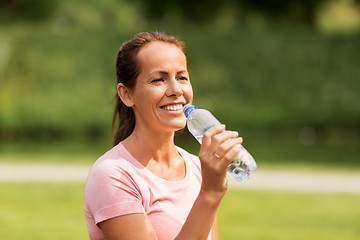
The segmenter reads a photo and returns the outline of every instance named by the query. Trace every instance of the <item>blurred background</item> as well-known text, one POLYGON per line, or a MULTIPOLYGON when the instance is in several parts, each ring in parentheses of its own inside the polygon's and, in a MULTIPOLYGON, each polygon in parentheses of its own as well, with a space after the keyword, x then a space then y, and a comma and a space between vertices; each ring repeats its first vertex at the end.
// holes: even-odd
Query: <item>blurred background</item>
MULTIPOLYGON (((115 61, 117 52, 122 43, 142 31, 160 31, 177 36, 185 42, 191 80, 194 90, 194 103, 200 108, 207 108, 230 129, 237 130, 244 139, 244 145, 254 156, 260 169, 282 169, 334 173, 360 173, 360 0, 200 0, 196 1, 182 0, 167 1, 163 0, 100 0, 1 0, 0 5, 0 164, 79 164, 89 166, 101 155, 111 147, 112 139, 111 126, 115 89, 115 61)), ((229 192, 228 204, 233 200, 253 202, 265 199, 260 204, 263 210, 249 209, 247 215, 239 208, 240 217, 233 216, 233 209, 221 209, 220 239, 240 239, 230 233, 250 219, 249 228, 253 230, 246 239, 336 239, 342 235, 355 240, 360 236, 358 220, 360 216, 358 204, 359 196, 309 195, 240 190, 229 192), (307 208, 312 210, 299 219, 290 214, 298 209, 292 203, 298 199, 310 199, 307 208), (260 234, 256 229, 271 223, 284 206, 290 210, 282 214, 277 226, 267 228, 260 234), (339 215, 327 216, 335 204, 348 208, 339 210, 339 215), (284 233, 284 223, 292 219, 297 227, 284 233), (309 218, 316 218, 313 227, 306 225, 309 218), (323 209, 315 214, 313 209, 323 209), (331 220, 324 224, 323 219, 331 220)), ((82 218, 82 201, 83 183, 72 184, 24 183, 1 183, 0 204, 0 233, 8 239, 30 239, 29 234, 36 239, 87 239, 85 224, 82 218), (55 213, 53 209, 63 209, 62 215, 55 213), (23 229, 23 235, 14 229, 23 229)), ((199 145, 185 130, 176 139, 177 144, 194 153, 198 151, 199 145)))

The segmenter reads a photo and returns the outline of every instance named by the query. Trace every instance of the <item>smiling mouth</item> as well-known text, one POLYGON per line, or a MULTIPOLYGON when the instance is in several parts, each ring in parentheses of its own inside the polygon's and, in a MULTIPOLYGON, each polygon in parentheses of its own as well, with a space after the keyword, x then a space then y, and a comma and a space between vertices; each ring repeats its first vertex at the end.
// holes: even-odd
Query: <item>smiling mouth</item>
POLYGON ((162 106, 161 108, 168 111, 175 111, 182 110, 183 108, 183 104, 177 104, 175 105, 170 105, 162 106))

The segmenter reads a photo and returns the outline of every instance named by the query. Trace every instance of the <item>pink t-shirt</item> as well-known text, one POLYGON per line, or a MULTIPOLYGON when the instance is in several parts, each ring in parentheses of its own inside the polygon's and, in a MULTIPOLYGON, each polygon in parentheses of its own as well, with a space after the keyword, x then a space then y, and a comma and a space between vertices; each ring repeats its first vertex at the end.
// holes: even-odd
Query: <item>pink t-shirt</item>
MULTIPOLYGON (((186 175, 184 179, 177 181, 167 181, 155 175, 141 164, 126 150, 124 146, 120 143, 106 153, 96 161, 90 170, 86 185, 84 198, 85 216, 89 234, 91 240, 95 240, 106 239, 97 224, 100 222, 118 216, 136 213, 146 213, 149 217, 159 240, 167 240, 174 239, 181 229, 199 193, 201 184, 201 172, 199 159, 195 156, 188 153, 181 148, 177 148, 179 152, 185 161, 186 167, 186 175)), ((211 239, 211 233, 207 239, 211 239)))

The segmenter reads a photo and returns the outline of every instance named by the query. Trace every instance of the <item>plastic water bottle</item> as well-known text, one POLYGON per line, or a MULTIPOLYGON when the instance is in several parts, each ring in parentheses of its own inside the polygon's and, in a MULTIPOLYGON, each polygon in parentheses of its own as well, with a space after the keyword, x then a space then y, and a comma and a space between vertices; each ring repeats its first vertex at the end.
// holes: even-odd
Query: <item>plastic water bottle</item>
MULTIPOLYGON (((197 140, 201 144, 204 133, 210 128, 216 125, 222 124, 208 111, 204 109, 199 109, 195 106, 191 104, 187 104, 184 108, 184 113, 187 118, 187 127, 190 132, 197 140)), ((239 154, 233 160, 229 165, 227 171, 228 175, 233 179, 240 182, 245 178, 250 178, 251 174, 257 167, 256 163, 254 159, 246 149, 241 145, 241 149, 239 154)))

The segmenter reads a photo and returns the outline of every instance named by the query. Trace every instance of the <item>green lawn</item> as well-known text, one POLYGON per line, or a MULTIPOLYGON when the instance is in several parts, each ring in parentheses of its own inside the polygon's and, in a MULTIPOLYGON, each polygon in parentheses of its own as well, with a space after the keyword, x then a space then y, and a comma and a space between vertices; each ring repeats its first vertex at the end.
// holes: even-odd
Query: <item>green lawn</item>
POLYGON ((278 192, 270 192, 248 191, 232 190, 227 193, 221 205, 219 213, 219 219, 220 239, 231 240, 244 239, 263 240, 322 240, 343 239, 350 240, 360 239, 360 224, 359 220, 360 214, 360 195, 311 194, 278 192))
MULTIPOLYGON (((230 189, 219 208, 219 223, 220 239, 226 240, 239 239, 290 240, 302 239, 306 240, 337 239, 355 240, 360 238, 360 209, 359 205, 360 195, 311 194, 278 192, 268 192, 230 189)), ((64 239, 88 239, 85 221, 83 215, 83 208, 82 201, 84 184, 30 183, 0 183, 0 234, 3 239, 21 240, 64 239)))
POLYGON ((53 240, 88 239, 85 221, 83 215, 83 184, 64 184, 42 183, 1 183, 0 186, 0 233, 1 239, 24 240, 22 239, 33 240, 53 240))

